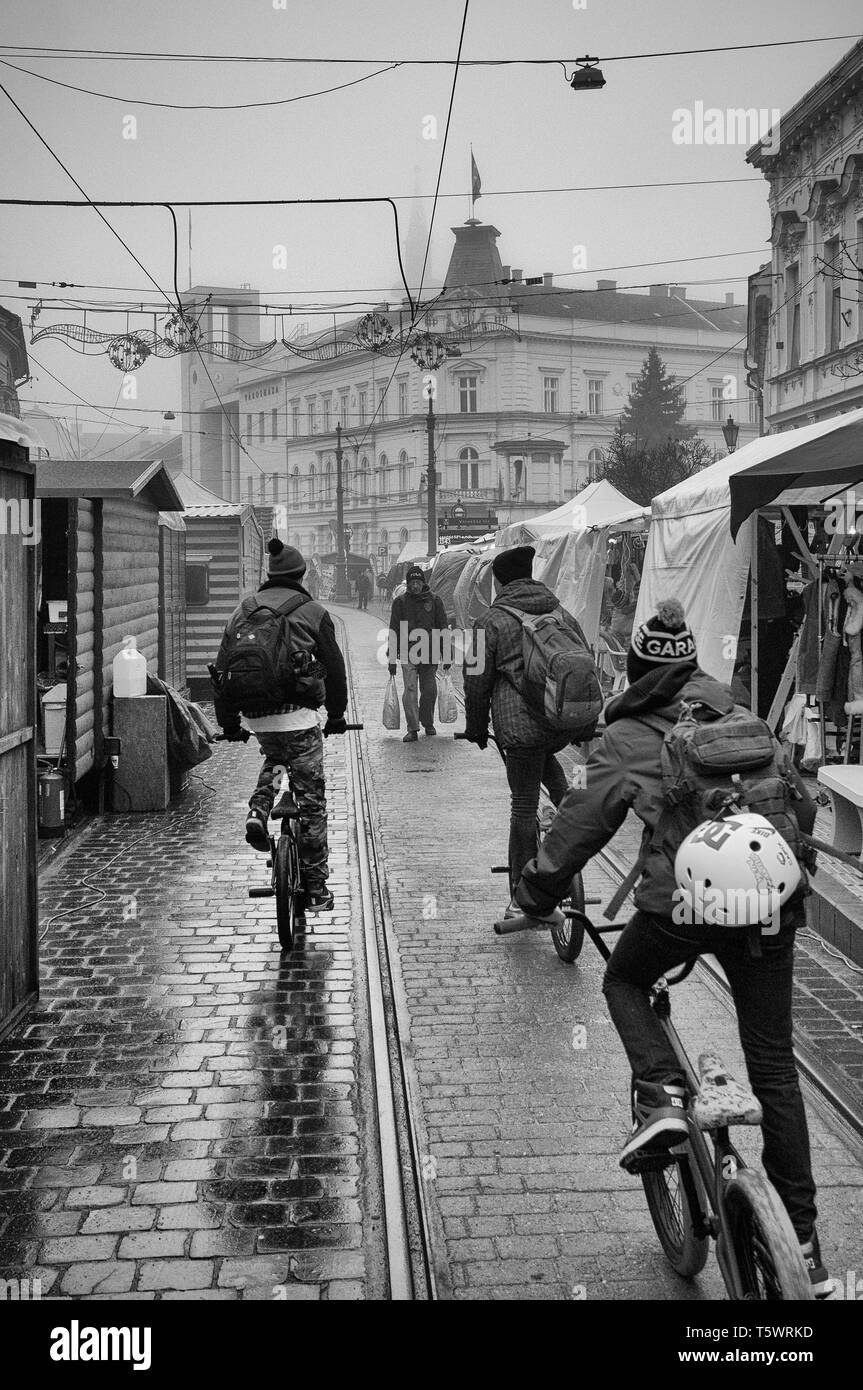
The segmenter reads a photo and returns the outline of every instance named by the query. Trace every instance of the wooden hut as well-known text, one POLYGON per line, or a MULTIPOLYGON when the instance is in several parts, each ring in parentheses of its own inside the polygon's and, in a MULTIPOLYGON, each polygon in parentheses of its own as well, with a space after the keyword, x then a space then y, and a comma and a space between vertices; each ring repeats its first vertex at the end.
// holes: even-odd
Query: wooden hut
POLYGON ((216 657, 226 621, 246 593, 254 592, 262 581, 265 537, 254 507, 250 503, 227 502, 185 474, 179 472, 173 480, 182 500, 186 530, 186 671, 192 699, 210 699, 212 692, 207 667, 216 657))
POLYGON ((35 556, 35 465, 28 460, 28 450, 17 441, 23 437, 19 421, 2 414, 0 418, 0 659, 0 1038, 16 1024, 38 995, 38 924, 36 854, 36 793, 35 556))
POLYGON ((71 785, 89 779, 78 793, 86 803, 105 762, 102 744, 111 727, 112 663, 126 635, 133 635, 151 670, 176 686, 184 673, 178 668, 172 618, 161 616, 170 586, 172 614, 177 605, 171 575, 177 571, 169 546, 160 543, 160 530, 174 530, 173 525, 160 526, 160 513, 182 512, 182 504, 167 470, 157 461, 144 464, 136 460, 51 460, 36 462, 36 491, 42 502, 42 556, 38 646, 39 670, 66 688, 65 759, 71 785), (52 632, 50 602, 65 606, 65 632, 52 632), (171 670, 162 665, 167 651, 171 670))

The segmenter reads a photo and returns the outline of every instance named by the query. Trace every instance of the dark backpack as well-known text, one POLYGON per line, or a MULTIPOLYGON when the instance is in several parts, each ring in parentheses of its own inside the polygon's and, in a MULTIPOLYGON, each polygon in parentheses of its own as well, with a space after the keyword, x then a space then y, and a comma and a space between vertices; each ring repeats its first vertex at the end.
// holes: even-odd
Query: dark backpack
POLYGON ((523 684, 515 686, 531 709, 555 732, 568 734, 573 742, 592 738, 603 703, 594 658, 567 621, 560 606, 545 614, 532 615, 497 602, 496 607, 518 619, 522 629, 523 684))
POLYGON ((310 600, 305 594, 293 594, 279 607, 273 607, 252 594, 245 599, 226 635, 226 651, 219 668, 219 693, 228 710, 253 717, 275 712, 287 705, 316 708, 323 703, 325 696, 325 667, 314 658, 313 638, 290 626, 289 615, 310 600))

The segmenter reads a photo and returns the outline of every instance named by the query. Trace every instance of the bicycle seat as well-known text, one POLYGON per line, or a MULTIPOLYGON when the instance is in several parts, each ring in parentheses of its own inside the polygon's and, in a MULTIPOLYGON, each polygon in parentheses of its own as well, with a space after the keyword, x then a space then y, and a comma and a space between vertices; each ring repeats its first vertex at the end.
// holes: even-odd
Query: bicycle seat
POLYGON ((298 818, 300 813, 297 805, 290 796, 282 796, 276 802, 270 813, 270 819, 277 821, 285 819, 298 818))
POLYGON ((710 1131, 732 1125, 760 1125, 763 1115, 761 1106, 749 1087, 737 1081, 729 1072, 719 1057, 711 1053, 702 1053, 698 1058, 699 1090, 693 1101, 692 1111, 694 1120, 701 1131, 710 1131))

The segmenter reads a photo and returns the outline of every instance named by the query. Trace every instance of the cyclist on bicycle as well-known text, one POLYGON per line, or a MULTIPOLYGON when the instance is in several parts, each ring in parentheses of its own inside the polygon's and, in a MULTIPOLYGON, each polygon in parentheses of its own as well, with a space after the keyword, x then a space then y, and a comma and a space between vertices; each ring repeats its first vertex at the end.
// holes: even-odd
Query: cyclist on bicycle
POLYGON ((323 735, 344 733, 347 687, 344 659, 337 644, 332 619, 321 604, 313 600, 301 583, 307 566, 299 551, 275 538, 268 543, 268 579, 258 588, 261 604, 241 603, 228 621, 214 667, 221 676, 229 669, 232 640, 252 609, 272 608, 281 613, 280 647, 287 652, 302 651, 312 674, 295 703, 286 703, 276 682, 255 701, 253 716, 232 708, 223 688, 214 687, 215 715, 228 740, 240 740, 245 728, 255 734, 265 758, 251 799, 245 825, 245 840, 257 850, 269 850, 268 821, 283 770, 289 768, 301 826, 301 860, 308 908, 327 911, 333 907, 333 895, 327 890, 328 864, 327 815, 322 736, 317 709, 325 703, 327 714, 323 735))
MULTIPOLYGON (((703 701, 723 713, 734 708, 730 690, 698 669, 694 638, 678 602, 660 603, 658 614, 633 632, 627 659, 628 689, 605 707, 606 732, 588 759, 583 789, 569 789, 537 856, 526 867, 514 897, 521 910, 532 917, 546 917, 566 897, 572 878, 614 835, 632 809, 644 824, 642 872, 634 895, 636 911, 620 937, 608 963, 603 986, 608 1008, 630 1061, 633 1077, 633 1131, 621 1154, 621 1167, 634 1166, 640 1154, 668 1150, 685 1137, 683 1076, 648 998, 659 976, 705 952, 715 955, 726 973, 737 1011, 739 1030, 750 1082, 763 1110, 763 1162, 766 1173, 781 1196, 799 1238, 816 1296, 828 1297, 832 1286, 821 1261, 815 1228, 816 1210, 807 1123, 792 1047, 792 991, 794 934, 806 921, 800 892, 780 910, 777 933, 763 937, 762 954, 752 954, 748 933, 719 925, 678 925, 676 883, 669 859, 651 844, 664 802, 660 757, 665 733, 677 720, 683 701, 703 701)), ((792 768, 788 771, 801 798, 794 804, 799 829, 810 834, 815 820, 815 805, 792 768)))

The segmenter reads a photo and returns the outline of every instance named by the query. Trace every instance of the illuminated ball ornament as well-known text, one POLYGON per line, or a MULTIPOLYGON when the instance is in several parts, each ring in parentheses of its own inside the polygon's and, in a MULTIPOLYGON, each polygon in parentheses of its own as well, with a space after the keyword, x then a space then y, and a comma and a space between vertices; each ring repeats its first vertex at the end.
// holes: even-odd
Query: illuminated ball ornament
POLYGON ((163 331, 164 341, 177 353, 191 350, 201 339, 201 332, 200 325, 183 317, 176 311, 172 311, 167 317, 163 331))
POLYGON ((374 351, 379 351, 388 344, 393 335, 394 329, 389 320, 382 314, 374 312, 364 316, 359 322, 356 329, 356 339, 362 346, 374 351))
POLYGON ((107 354, 112 365, 119 370, 125 373, 134 371, 141 367, 151 354, 151 350, 148 344, 136 334, 129 334, 114 339, 109 345, 107 354))

